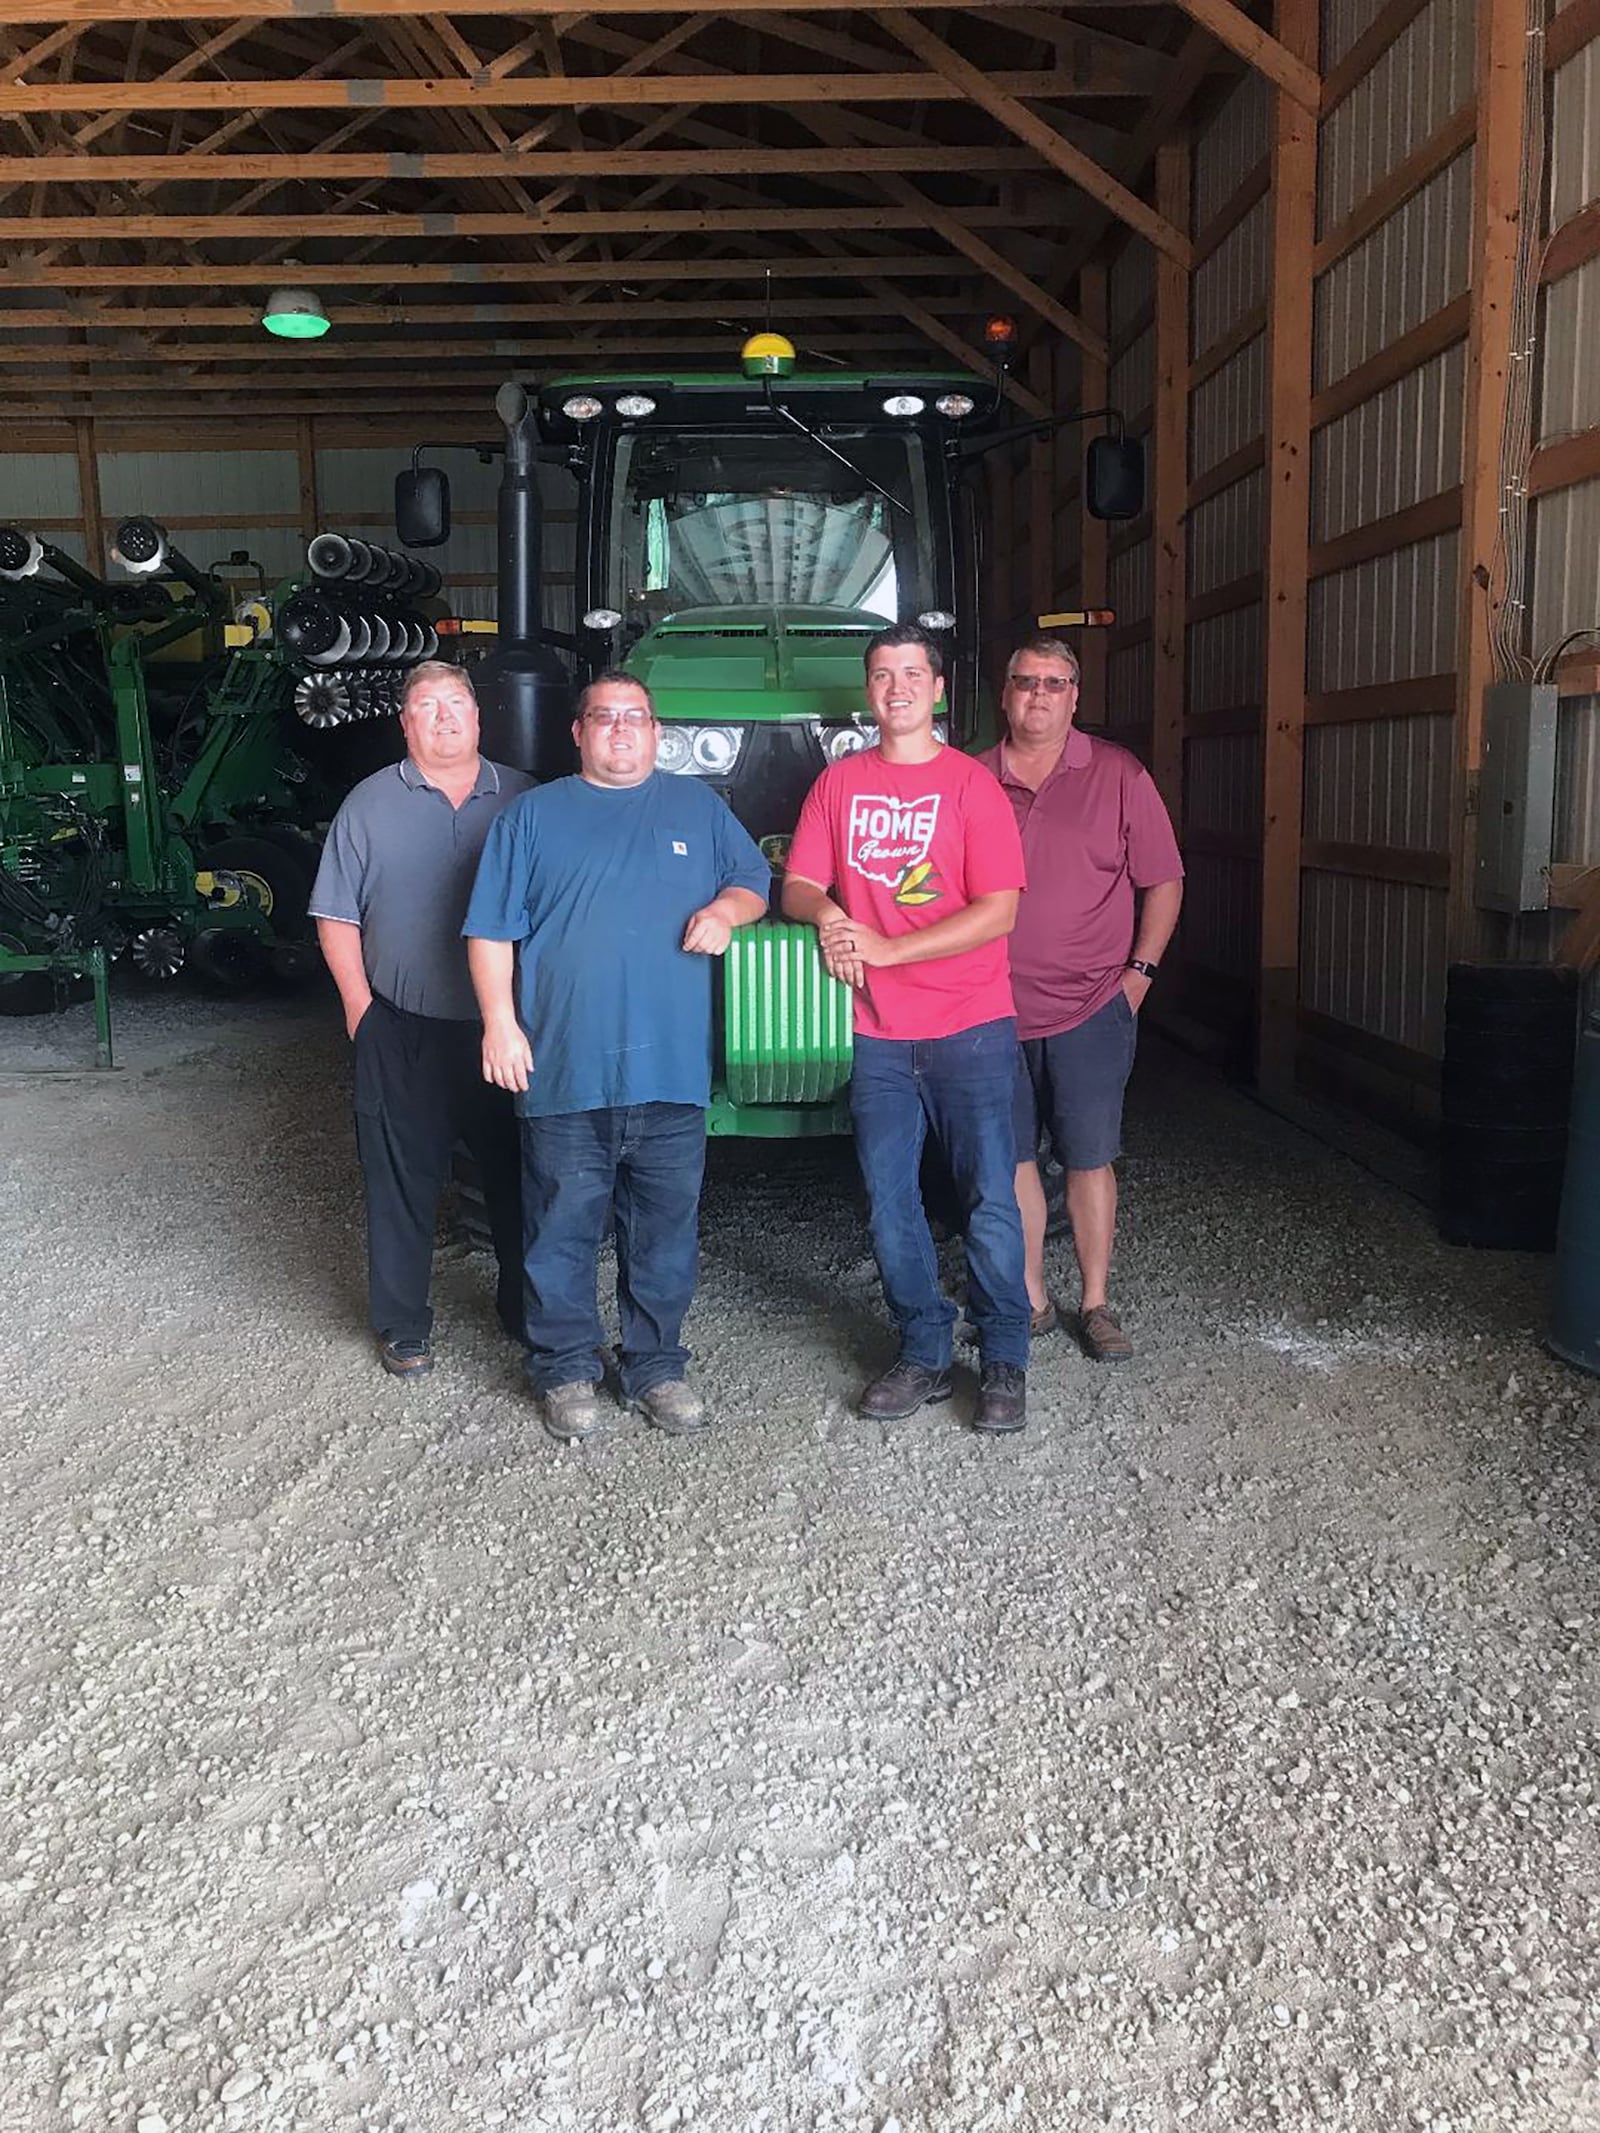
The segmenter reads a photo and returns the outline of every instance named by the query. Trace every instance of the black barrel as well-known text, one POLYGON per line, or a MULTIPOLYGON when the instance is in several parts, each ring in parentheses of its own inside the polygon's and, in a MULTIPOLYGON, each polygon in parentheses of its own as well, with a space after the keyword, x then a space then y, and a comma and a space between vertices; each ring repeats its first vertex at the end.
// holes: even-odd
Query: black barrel
POLYGON ((1576 1035, 1577 985, 1573 971, 1525 965, 1453 965, 1448 974, 1441 1088, 1440 1229, 1450 1243, 1498 1249, 1550 1250, 1554 1248, 1566 1154, 1576 1035))

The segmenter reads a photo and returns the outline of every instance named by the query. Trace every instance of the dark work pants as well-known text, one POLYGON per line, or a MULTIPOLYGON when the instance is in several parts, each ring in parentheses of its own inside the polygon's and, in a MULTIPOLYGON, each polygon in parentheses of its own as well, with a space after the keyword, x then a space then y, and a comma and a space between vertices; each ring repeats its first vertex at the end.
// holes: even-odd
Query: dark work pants
POLYGON ((376 996, 355 1032, 355 1128, 365 1187, 371 1324, 382 1339, 428 1339, 434 1318, 428 1300, 437 1213, 455 1142, 463 1141, 478 1164, 499 1271, 497 1301, 500 1320, 511 1337, 522 1339, 520 1149, 511 1098, 482 1080, 480 1024, 408 1014, 376 996))

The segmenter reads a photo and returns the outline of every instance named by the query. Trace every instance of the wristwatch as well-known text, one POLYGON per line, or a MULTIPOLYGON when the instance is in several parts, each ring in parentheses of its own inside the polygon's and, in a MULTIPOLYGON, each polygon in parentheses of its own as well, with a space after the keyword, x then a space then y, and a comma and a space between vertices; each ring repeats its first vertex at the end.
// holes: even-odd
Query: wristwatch
POLYGON ((1139 973, 1149 980, 1153 980, 1158 970, 1159 966, 1155 963, 1134 958, 1130 958, 1125 967, 1129 970, 1139 973))

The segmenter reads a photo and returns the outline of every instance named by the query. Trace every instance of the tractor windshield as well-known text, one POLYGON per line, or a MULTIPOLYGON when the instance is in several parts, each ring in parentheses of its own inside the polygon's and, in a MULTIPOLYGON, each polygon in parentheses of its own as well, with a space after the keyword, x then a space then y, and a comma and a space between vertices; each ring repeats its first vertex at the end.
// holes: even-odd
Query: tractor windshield
POLYGON ((853 430, 828 436, 851 465, 847 467, 803 434, 624 433, 615 440, 603 600, 622 612, 630 639, 665 615, 700 607, 815 606, 853 609, 894 621, 934 605, 935 568, 924 445, 916 433, 853 430), (899 509, 877 490, 885 490, 906 508, 899 509))

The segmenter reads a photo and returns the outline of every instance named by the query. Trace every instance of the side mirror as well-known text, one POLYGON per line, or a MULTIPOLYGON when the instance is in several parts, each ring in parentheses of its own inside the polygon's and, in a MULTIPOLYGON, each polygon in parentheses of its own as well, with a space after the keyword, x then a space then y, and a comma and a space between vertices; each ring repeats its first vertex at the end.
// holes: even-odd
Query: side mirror
POLYGON ((448 540, 450 532, 450 502, 448 478, 443 469, 431 466, 415 466, 398 474, 395 480, 394 519, 397 538, 406 548, 426 548, 441 545, 448 540))
POLYGON ((1092 439, 1087 448, 1085 473, 1087 505, 1090 515, 1105 521, 1124 521, 1138 518, 1145 509, 1145 456, 1143 440, 1104 433, 1092 439))

